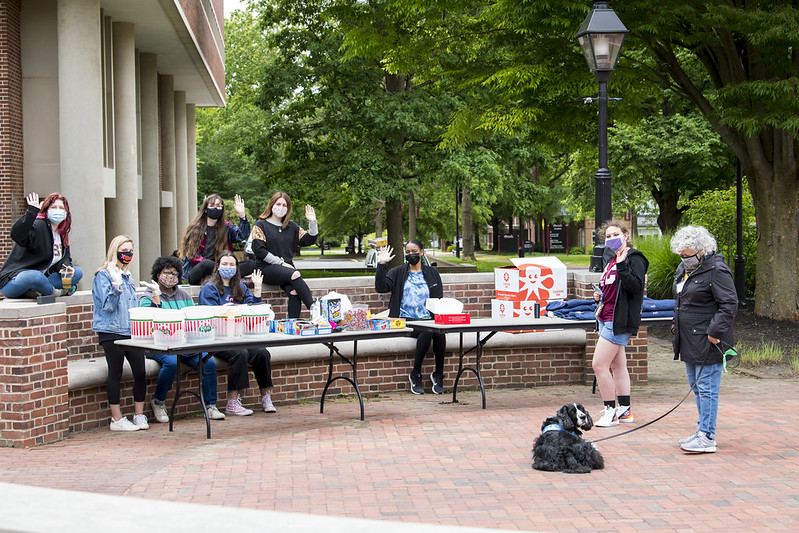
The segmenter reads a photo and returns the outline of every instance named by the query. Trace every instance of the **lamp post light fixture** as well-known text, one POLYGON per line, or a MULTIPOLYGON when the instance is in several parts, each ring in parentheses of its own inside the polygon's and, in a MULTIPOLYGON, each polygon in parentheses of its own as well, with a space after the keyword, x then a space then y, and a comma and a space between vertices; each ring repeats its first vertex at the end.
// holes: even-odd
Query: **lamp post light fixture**
POLYGON ((604 251, 604 243, 600 244, 599 229, 604 222, 612 218, 611 197, 611 176, 607 162, 607 83, 619 57, 621 46, 628 31, 616 14, 609 6, 607 1, 594 1, 593 9, 583 22, 576 36, 590 69, 599 85, 598 102, 599 107, 598 112, 599 167, 595 177, 595 230, 594 247, 589 268, 593 272, 601 272, 603 268, 602 259, 604 251))

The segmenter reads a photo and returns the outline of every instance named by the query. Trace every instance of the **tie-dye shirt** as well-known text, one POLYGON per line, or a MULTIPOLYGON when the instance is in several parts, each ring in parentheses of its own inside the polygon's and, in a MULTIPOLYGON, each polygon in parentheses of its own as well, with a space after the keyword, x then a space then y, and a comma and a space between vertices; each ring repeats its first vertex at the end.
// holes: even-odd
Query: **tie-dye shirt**
POLYGON ((409 272, 403 288, 403 294, 400 309, 400 317, 416 319, 425 319, 430 318, 430 314, 427 310, 425 306, 426 301, 429 297, 429 288, 422 272, 409 272))

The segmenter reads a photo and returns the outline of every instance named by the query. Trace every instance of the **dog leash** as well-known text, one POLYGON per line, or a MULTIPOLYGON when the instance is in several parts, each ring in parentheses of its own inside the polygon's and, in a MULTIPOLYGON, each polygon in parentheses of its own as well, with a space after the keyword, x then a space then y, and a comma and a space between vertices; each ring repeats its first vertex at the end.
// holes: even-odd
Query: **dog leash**
MULTIPOLYGON (((590 441, 592 444, 622 436, 644 428, 666 417, 674 411, 687 399, 690 394, 694 392, 693 387, 691 387, 684 397, 673 407, 663 414, 654 419, 634 428, 613 435, 590 441)), ((719 343, 713 345, 722 353, 724 373, 726 372, 727 362, 727 357, 731 357, 739 355, 734 346, 719 339, 719 343), (721 347, 718 345, 722 343, 729 347, 726 351, 722 352, 721 347)), ((693 385, 695 385, 701 376, 706 364, 707 356, 706 356, 699 373, 693 385)))

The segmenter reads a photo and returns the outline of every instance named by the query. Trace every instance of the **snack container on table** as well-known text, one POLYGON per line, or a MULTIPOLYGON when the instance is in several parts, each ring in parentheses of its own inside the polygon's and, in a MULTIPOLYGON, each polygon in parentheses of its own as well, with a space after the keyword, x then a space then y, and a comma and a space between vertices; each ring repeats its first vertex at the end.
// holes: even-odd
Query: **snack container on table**
POLYGON ((237 306, 231 305, 229 306, 216 306, 214 311, 215 331, 216 338, 233 338, 242 336, 243 332, 243 306, 237 306))
POLYGON ((177 345, 185 343, 184 313, 180 310, 170 309, 153 309, 153 343, 157 346, 165 347, 177 345))
POLYGON ((153 337, 153 312, 158 308, 150 307, 136 307, 129 309, 131 328, 131 338, 134 340, 151 340, 153 337))
POLYGON ((209 342, 215 340, 215 322, 214 317, 215 311, 213 306, 190 306, 182 309, 185 317, 185 329, 186 341, 190 343, 209 342))

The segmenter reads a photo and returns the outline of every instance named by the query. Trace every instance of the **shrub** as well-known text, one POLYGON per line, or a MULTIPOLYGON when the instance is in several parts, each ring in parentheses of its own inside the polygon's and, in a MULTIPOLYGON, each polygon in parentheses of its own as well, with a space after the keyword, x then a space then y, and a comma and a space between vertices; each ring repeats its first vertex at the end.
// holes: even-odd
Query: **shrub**
POLYGON ((584 248, 576 246, 569 248, 569 254, 572 255, 583 255, 586 253, 585 252, 584 248))
POLYGON ((654 299, 672 299, 672 286, 676 269, 680 262, 679 256, 671 251, 670 246, 671 234, 663 236, 646 236, 638 237, 635 242, 635 247, 644 254, 649 261, 647 276, 647 296, 654 299))
MULTIPOLYGON (((718 246, 718 253, 723 254, 727 263, 733 271, 737 240, 736 229, 736 188, 732 187, 728 189, 708 191, 693 199, 683 219, 688 224, 705 226, 715 236, 718 246)), ((753 203, 748 188, 744 187, 742 200, 743 208, 743 255, 745 260, 746 276, 746 294, 754 295, 755 285, 756 247, 756 229, 753 203)))

